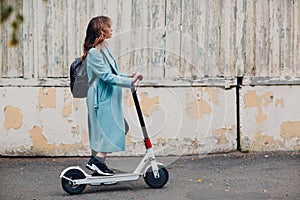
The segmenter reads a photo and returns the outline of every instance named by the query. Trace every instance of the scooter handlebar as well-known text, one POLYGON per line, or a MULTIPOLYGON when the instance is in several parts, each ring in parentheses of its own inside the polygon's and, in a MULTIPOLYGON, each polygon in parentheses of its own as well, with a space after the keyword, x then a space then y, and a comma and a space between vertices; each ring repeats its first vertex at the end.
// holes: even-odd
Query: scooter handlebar
POLYGON ((132 87, 131 90, 132 92, 136 91, 136 87, 139 85, 140 81, 142 81, 143 78, 142 77, 138 77, 137 81, 135 83, 134 82, 132 87))

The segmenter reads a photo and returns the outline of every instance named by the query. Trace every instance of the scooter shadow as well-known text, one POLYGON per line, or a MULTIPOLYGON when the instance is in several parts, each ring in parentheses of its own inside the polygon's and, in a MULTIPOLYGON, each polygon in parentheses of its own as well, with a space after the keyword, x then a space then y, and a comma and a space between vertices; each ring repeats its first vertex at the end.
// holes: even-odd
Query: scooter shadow
POLYGON ((138 180, 133 182, 132 181, 124 182, 120 182, 114 185, 108 185, 92 186, 88 185, 82 194, 91 194, 95 193, 116 192, 125 191, 123 192, 133 191, 131 192, 145 190, 152 189, 148 186, 147 186, 143 180, 138 180))

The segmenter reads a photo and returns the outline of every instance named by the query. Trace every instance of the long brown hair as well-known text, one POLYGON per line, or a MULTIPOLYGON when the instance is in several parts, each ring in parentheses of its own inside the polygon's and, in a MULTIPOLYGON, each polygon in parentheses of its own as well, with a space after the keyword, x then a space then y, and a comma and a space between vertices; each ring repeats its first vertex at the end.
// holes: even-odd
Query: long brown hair
POLYGON ((83 49, 84 55, 83 54, 82 59, 83 61, 86 57, 88 53, 88 52, 91 48, 95 47, 100 44, 105 40, 107 31, 111 22, 111 20, 109 17, 105 16, 99 16, 92 18, 89 23, 86 31, 86 35, 85 40, 83 45, 83 49))

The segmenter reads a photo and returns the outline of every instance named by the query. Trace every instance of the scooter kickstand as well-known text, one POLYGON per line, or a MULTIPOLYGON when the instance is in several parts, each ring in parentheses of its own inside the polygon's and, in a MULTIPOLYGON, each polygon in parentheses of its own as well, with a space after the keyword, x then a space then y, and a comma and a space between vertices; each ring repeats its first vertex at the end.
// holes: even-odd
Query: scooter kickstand
POLYGON ((62 178, 63 178, 71 182, 73 183, 71 184, 74 184, 74 180, 71 179, 65 176, 62 176, 62 178))

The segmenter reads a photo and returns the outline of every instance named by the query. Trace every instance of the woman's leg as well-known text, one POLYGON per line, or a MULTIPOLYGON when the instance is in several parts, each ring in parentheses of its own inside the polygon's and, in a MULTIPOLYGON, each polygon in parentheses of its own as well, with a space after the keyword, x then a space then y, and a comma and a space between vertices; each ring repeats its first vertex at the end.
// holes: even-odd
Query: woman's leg
POLYGON ((97 152, 92 149, 92 156, 97 157, 106 158, 107 154, 107 152, 97 152))
POLYGON ((107 152, 97 152, 96 156, 99 157, 106 158, 107 152))
POLYGON ((105 164, 105 162, 107 154, 106 152, 97 152, 95 157, 96 157, 97 160, 104 164, 105 164))
POLYGON ((106 156, 107 156, 107 152, 97 152, 92 149, 92 157, 93 155, 96 159, 105 164, 106 156))

